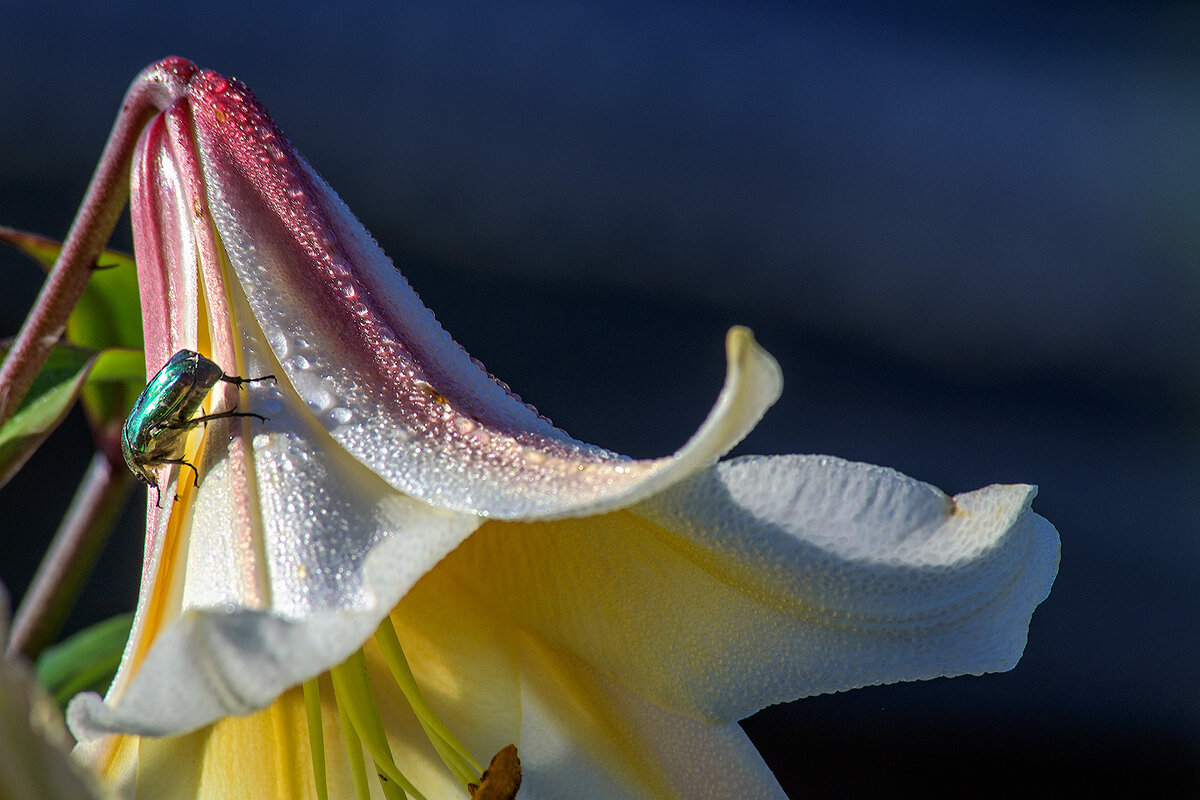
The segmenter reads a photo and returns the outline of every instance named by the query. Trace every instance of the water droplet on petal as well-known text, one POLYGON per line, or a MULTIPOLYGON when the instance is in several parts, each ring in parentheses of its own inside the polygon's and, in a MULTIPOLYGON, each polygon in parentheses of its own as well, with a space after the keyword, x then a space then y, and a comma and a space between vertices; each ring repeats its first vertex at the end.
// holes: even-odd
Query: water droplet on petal
POLYGON ((334 401, 333 395, 323 388, 310 392, 305 398, 307 403, 312 410, 317 413, 323 413, 333 405, 334 401))
POLYGON ((269 338, 270 345, 277 358, 281 360, 287 357, 288 351, 288 342, 286 337, 281 330, 277 330, 270 333, 269 338))
POLYGON ((546 462, 548 456, 543 452, 531 449, 524 450, 523 456, 528 463, 537 465, 546 462))

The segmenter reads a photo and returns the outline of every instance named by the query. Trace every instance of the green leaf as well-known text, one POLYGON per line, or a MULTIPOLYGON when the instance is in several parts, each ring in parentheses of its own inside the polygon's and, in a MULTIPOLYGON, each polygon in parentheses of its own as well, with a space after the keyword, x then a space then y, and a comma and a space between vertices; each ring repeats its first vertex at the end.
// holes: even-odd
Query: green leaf
MULTIPOLYGON (((0 429, 0 486, 7 482, 20 468, 41 443, 61 422, 72 406, 98 354, 85 348, 59 343, 54 347, 28 393, 15 413, 0 429)), ((10 345, 6 343, 0 350, 0 355, 6 356, 10 345)))
POLYGON ((133 613, 126 613, 98 623, 75 634, 58 644, 45 650, 36 661, 36 674, 38 682, 51 693, 59 706, 64 707, 71 697, 81 691, 104 691, 111 682, 117 670, 133 620, 133 613))
MULTIPOLYGON (((47 271, 52 267, 62 247, 61 242, 38 234, 18 230, 0 225, 0 242, 6 242, 18 248, 40 264, 47 271)), ((132 256, 115 250, 105 250, 97 260, 97 269, 104 269, 115 266, 133 266, 134 260, 132 256)))
POLYGON ((146 381, 144 353, 140 350, 114 348, 101 351, 86 380, 88 386, 107 383, 132 383, 139 394, 146 381))
MULTIPOLYGON (((143 341, 136 269, 133 257, 120 251, 106 250, 101 253, 84 294, 68 320, 67 337, 72 343, 98 350, 112 348, 142 349, 143 341)), ((7 242, 28 255, 48 271, 53 265, 61 249, 61 242, 39 235, 0 226, 0 242, 7 242)))
POLYGON ((146 377, 142 347, 141 317, 136 290, 131 295, 97 288, 102 276, 111 271, 94 274, 88 287, 68 322, 67 333, 70 341, 112 353, 120 352, 131 368, 124 370, 125 380, 89 381, 82 394, 84 410, 93 430, 98 432, 120 426, 145 385, 146 377), (131 308, 119 308, 121 298, 131 299, 131 308), (132 320, 133 329, 121 330, 122 325, 127 327, 132 320), (126 320, 122 324, 112 320, 126 320), (103 330, 104 326, 111 326, 110 330, 103 330))
MULTIPOLYGON (((70 316, 66 328, 66 340, 72 343, 96 351, 115 349, 139 352, 143 347, 140 302, 134 258, 118 251, 106 250, 100 255, 87 287, 70 316)), ((97 382, 89 381, 83 392, 83 405, 90 424, 100 439, 105 433, 119 427, 145 383, 144 361, 135 374, 130 371, 128 380, 97 382)), ((14 245, 49 271, 61 250, 61 242, 36 234, 0 227, 0 241, 14 245)))

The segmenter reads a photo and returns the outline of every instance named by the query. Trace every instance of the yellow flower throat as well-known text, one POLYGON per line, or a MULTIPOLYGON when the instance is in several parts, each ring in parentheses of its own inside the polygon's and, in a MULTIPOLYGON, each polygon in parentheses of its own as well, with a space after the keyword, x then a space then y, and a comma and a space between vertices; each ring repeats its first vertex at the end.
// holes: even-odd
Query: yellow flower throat
MULTIPOLYGON (((364 653, 361 648, 339 665, 330 669, 330 675, 354 788, 356 800, 370 800, 370 778, 363 749, 373 760, 375 776, 387 800, 428 800, 397 767, 385 733, 371 685, 364 653)), ((393 678, 418 720, 428 740, 447 769, 472 800, 512 800, 520 785, 520 765, 515 746, 510 744, 499 751, 486 771, 443 723, 426 701, 410 668, 390 618, 386 616, 375 632, 375 638, 393 678)), ((328 800, 319 678, 315 677, 303 684, 315 783, 319 800, 328 800)))

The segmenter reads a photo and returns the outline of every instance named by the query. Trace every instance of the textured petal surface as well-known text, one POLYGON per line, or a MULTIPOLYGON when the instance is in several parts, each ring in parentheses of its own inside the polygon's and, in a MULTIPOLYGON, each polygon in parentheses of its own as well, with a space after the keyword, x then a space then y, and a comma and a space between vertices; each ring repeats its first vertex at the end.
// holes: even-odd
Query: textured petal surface
POLYGON ((558 517, 629 505, 723 455, 749 431, 780 392, 779 368, 742 328, 730 333, 730 372, 724 391, 706 425, 677 455, 637 462, 575 440, 553 426, 492 377, 445 332, 359 222, 294 149, 246 87, 206 71, 193 78, 189 90, 212 214, 238 285, 292 387, 337 442, 400 491, 431 504, 497 518, 558 517))
POLYGON ((359 647, 409 587, 478 525, 478 519, 436 509, 398 494, 351 458, 338 463, 339 449, 323 450, 305 436, 303 421, 288 418, 285 405, 278 406, 266 432, 256 435, 253 519, 247 526, 240 491, 245 477, 233 475, 214 447, 205 448, 204 491, 197 491, 186 535, 176 531, 172 580, 160 581, 158 592, 179 604, 160 620, 160 629, 142 632, 154 643, 126 687, 120 684, 105 706, 93 695, 84 695, 72 702, 70 719, 77 736, 93 736, 109 730, 159 734, 190 730, 226 714, 247 712, 265 705, 286 688, 335 664, 359 647))
POLYGON ((447 336, 361 226, 293 150, 247 91, 211 73, 196 72, 187 92, 148 126, 135 159, 133 202, 151 372, 179 347, 209 353, 229 374, 278 376, 276 381, 215 389, 205 410, 250 409, 267 420, 221 420, 193 430, 183 456, 197 468, 198 488, 170 467, 158 470, 162 497, 177 501, 150 505, 142 592, 131 642, 106 704, 87 696, 73 704, 70 718, 78 736, 114 731, 165 734, 188 731, 224 715, 259 709, 288 687, 337 663, 358 646, 413 583, 489 516, 579 514, 635 502, 715 460, 749 431, 780 391, 779 368, 743 328, 729 332, 727 382, 708 420, 679 454, 638 462, 569 439, 499 385, 447 336))
MULTIPOLYGON (((164 734, 190 730, 226 714, 261 708, 290 686, 335 664, 356 649, 409 587, 479 524, 476 517, 441 510, 401 495, 333 442, 305 403, 283 383, 264 382, 212 396, 226 408, 255 409, 268 420, 225 420, 193 429, 185 454, 201 476, 201 489, 163 469, 160 476, 164 506, 149 504, 147 557, 134 632, 106 705, 93 695, 76 699, 69 716, 77 736, 94 736, 110 730, 164 734)), ((211 230, 193 222, 208 215, 185 106, 178 102, 146 129, 135 164, 133 201, 141 282, 147 309, 149 367, 179 347, 209 350, 232 372, 251 375, 282 374, 235 285, 228 284, 222 251, 211 230)))
POLYGON ((996 486, 951 498, 928 485, 886 469, 824 457, 741 458, 714 467, 633 508, 579 520, 484 526, 438 568, 474 576, 476 590, 518 626, 670 710, 712 722, 737 720, 771 703, 870 684, 1010 669, 1022 653, 1031 611, 1047 594, 1058 564, 1058 535, 1050 524, 1029 510, 1032 486, 996 486))
MULTIPOLYGON (((482 762, 507 743, 518 745, 523 766, 522 800, 677 798, 783 798, 774 778, 737 724, 709 724, 662 709, 579 659, 546 644, 495 612, 489 599, 452 571, 434 570, 421 580, 390 614, 415 675, 434 711, 482 762)), ((112 784, 138 798, 313 797, 308 734, 298 690, 285 693, 267 709, 242 717, 228 717, 201 731, 160 739, 121 736, 90 745, 91 757, 112 784)), ((428 798, 461 797, 390 678, 376 647, 369 642, 365 650, 375 696, 397 764, 428 798)), ((324 731, 331 798, 352 795, 329 683, 323 680, 324 731)))
MULTIPOLYGON (((291 401, 280 387, 265 385, 253 390, 253 406, 270 415, 266 423, 253 422, 253 458, 247 462, 227 458, 224 449, 233 437, 217 423, 194 434, 211 440, 197 446, 201 489, 185 484, 161 535, 154 538, 166 544, 158 556, 154 596, 144 597, 140 609, 153 618, 140 631, 141 661, 138 644, 131 646, 123 671, 105 706, 93 695, 83 695, 72 704, 70 716, 75 735, 87 737, 114 730, 159 734, 187 731, 227 714, 244 713, 263 706, 288 687, 333 665, 359 647, 410 586, 480 524, 478 518, 437 509, 399 494, 328 439, 302 403, 291 401)), ((246 362, 258 375, 272 368, 247 350, 246 362)))
MULTIPOLYGON (((418 583, 392 614, 421 685, 432 687, 430 701, 453 729, 465 731, 467 743, 483 761, 509 741, 518 746, 522 760, 523 780, 519 797, 528 800, 588 798, 774 798, 783 796, 773 776, 737 725, 712 725, 664 710, 576 657, 540 639, 518 625, 494 602, 486 576, 438 567, 418 583)), ((491 522, 501 535, 525 526, 491 522)), ((486 569, 508 568, 503 561, 486 569)))
POLYGON ((622 799, 653 797, 686 800, 738 798, 785 798, 780 786, 737 723, 711 724, 665 710, 574 657, 529 637, 521 653, 523 780, 520 797, 567 800, 580 797, 622 799))

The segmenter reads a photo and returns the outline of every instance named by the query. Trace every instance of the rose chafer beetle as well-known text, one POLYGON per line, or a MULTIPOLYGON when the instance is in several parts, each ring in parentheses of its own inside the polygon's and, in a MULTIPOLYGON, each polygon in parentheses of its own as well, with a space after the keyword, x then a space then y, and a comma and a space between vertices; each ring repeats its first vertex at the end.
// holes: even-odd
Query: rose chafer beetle
POLYGON ((194 351, 182 350, 174 354, 149 382, 134 404, 122 429, 122 450, 126 463, 137 479, 159 491, 158 482, 150 468, 165 464, 177 464, 193 470, 193 484, 198 487, 198 472, 193 464, 185 460, 181 452, 187 431, 199 424, 218 419, 237 417, 251 417, 267 421, 261 414, 234 410, 193 416, 217 382, 231 383, 240 388, 247 383, 275 379, 274 374, 250 379, 227 375, 215 362, 194 351))

